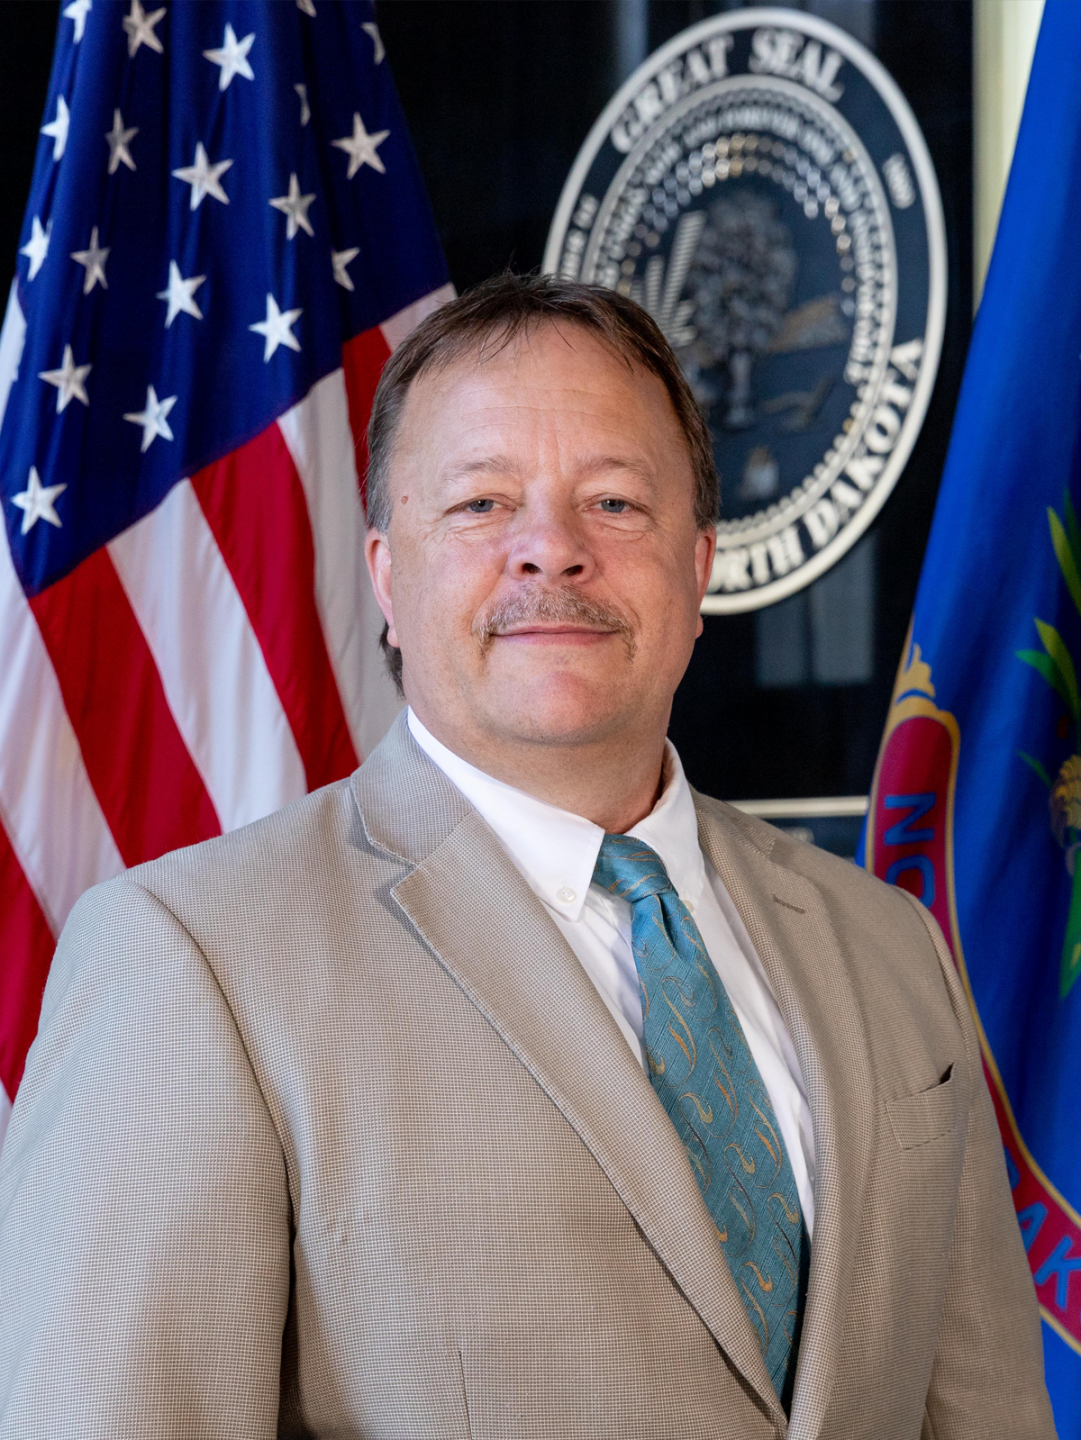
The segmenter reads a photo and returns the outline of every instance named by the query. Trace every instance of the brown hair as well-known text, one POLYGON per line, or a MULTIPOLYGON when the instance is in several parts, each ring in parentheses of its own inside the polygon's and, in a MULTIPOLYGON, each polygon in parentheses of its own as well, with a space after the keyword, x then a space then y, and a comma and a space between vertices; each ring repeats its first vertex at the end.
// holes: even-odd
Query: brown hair
MULTIPOLYGON (((694 479, 694 514, 699 530, 709 529, 717 519, 719 488, 709 430, 671 347, 652 317, 632 299, 610 289, 561 279, 547 274, 520 276, 508 272, 492 278, 433 312, 415 328, 386 363, 375 393, 367 433, 368 461, 366 503, 368 524, 384 532, 389 526, 391 511, 388 480, 394 443, 409 388, 422 373, 445 366, 473 350, 485 359, 540 324, 563 322, 583 329, 604 343, 630 367, 639 365, 664 383, 689 451, 694 479)), ((385 627, 381 640, 394 680, 401 691, 401 654, 387 641, 385 627)))

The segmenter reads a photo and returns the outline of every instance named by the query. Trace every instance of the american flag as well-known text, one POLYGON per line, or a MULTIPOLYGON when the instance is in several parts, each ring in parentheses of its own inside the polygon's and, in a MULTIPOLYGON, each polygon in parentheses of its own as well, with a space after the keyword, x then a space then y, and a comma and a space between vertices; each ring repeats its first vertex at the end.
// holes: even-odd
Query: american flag
POLYGON ((7 540, 0 547, 0 1135, 22 1073, 56 937, 79 893, 128 866, 247 823, 351 771, 385 726, 396 703, 375 644, 381 623, 362 563, 364 435, 373 388, 388 354, 421 317, 453 293, 371 5, 357 0, 228 0, 143 7, 139 0, 74 0, 63 5, 46 113, 12 292, 0 340, 0 496, 7 540))

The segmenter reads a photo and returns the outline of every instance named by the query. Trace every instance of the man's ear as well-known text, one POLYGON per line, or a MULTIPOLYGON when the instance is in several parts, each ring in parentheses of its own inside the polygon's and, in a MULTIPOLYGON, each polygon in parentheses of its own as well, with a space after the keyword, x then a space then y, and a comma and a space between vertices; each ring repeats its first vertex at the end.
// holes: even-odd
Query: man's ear
POLYGON ((394 623, 391 582, 392 560, 388 534, 374 527, 367 531, 365 543, 365 557, 374 593, 388 626, 387 639, 392 646, 399 646, 394 623))

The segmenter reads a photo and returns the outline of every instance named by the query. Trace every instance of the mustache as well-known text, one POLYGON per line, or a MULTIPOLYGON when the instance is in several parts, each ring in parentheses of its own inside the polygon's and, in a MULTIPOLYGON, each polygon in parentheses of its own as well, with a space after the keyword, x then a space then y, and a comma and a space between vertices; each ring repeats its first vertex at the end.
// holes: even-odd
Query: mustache
POLYGON ((572 587, 553 589, 542 587, 528 587, 496 605, 474 624, 474 631, 478 636, 483 650, 487 650, 496 636, 536 621, 552 624, 575 624, 620 635, 627 649, 628 658, 633 657, 636 647, 632 626, 625 616, 611 605, 584 595, 572 587))

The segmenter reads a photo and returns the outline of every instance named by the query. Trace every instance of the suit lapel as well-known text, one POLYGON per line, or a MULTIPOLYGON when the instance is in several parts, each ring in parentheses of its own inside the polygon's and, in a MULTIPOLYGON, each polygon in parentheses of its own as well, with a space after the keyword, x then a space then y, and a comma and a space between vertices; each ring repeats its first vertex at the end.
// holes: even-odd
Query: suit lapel
POLYGON ((352 781, 368 840, 414 866, 391 890, 395 900, 435 956, 567 1120, 596 1159, 666 1269, 754 1393, 761 1410, 783 1427, 784 1418, 684 1149, 651 1086, 589 978, 549 916, 484 822, 414 742, 401 720, 352 781))
POLYGON ((810 880, 776 861, 752 838, 726 808, 696 796, 701 844, 727 888, 760 957, 798 1054, 812 1115, 815 1144, 815 1219, 808 1294, 789 1435, 800 1440, 813 1440, 821 1428, 838 1362, 838 1341, 850 1295, 851 1271, 870 1159, 874 1120, 873 1079, 863 1019, 821 892, 810 880))

